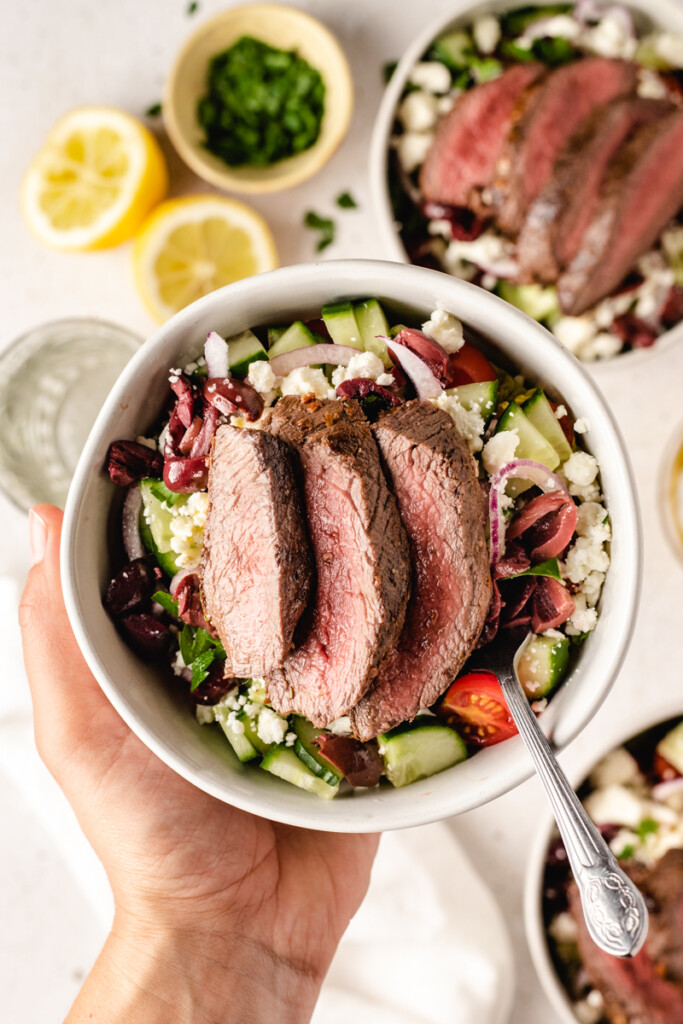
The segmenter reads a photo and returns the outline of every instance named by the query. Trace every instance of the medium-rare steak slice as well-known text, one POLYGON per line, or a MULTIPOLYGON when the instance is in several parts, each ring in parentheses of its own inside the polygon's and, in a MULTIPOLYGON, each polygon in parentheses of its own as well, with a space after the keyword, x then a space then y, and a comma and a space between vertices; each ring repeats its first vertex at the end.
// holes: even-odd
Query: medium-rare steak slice
POLYGON ((354 400, 322 400, 315 398, 303 399, 296 396, 284 396, 266 413, 265 428, 270 433, 289 443, 296 450, 304 441, 306 437, 325 429, 342 420, 347 422, 356 421, 365 422, 365 417, 359 403, 354 400))
MULTIPOLYGON (((313 425, 300 450, 305 505, 317 574, 317 586, 311 611, 302 622, 296 647, 280 668, 265 678, 269 702, 281 713, 298 712, 320 727, 345 714, 366 693, 377 673, 377 667, 395 643, 403 626, 410 582, 410 562, 407 539, 396 506, 381 469, 378 450, 368 423, 346 418, 342 409, 329 426, 313 425)), ((348 412, 354 416, 357 403, 350 402, 348 412)))
POLYGON ((551 179, 530 208, 518 240, 517 256, 524 279, 552 283, 575 256, 584 233, 597 209, 602 181, 610 162, 629 135, 638 125, 662 117, 674 108, 666 101, 627 97, 612 101, 595 109, 579 128, 557 160, 551 179))
POLYGON ((498 160, 512 124, 513 114, 522 93, 543 74, 545 69, 539 64, 532 63, 513 66, 496 79, 476 87, 462 94, 440 124, 420 172, 420 187, 426 200, 483 210, 480 194, 492 181, 498 160))
POLYGON ((634 92, 636 84, 636 66, 630 62, 601 58, 586 58, 566 65, 551 72, 537 87, 533 87, 523 111, 514 124, 499 161, 494 190, 499 228, 515 236, 521 229, 528 209, 550 179, 558 155, 584 120, 597 107, 618 97, 634 92))
POLYGON ((627 1021, 639 1024, 683 1024, 683 993, 680 975, 671 972, 668 957, 661 955, 662 929, 668 932, 666 941, 669 947, 680 947, 682 908, 681 877, 683 873, 683 850, 671 850, 650 870, 634 864, 623 865, 648 900, 650 923, 648 935, 642 950, 632 959, 622 959, 611 956, 598 948, 589 935, 575 882, 571 883, 569 889, 570 910, 578 928, 578 946, 585 969, 592 983, 603 995, 606 1017, 617 1024, 627 1021), (660 887, 664 882, 673 883, 671 890, 660 887))
POLYGON ((650 248, 668 222, 683 205, 683 110, 675 111, 653 122, 641 125, 613 160, 603 181, 598 207, 573 260, 558 282, 558 295, 561 308, 567 314, 578 315, 612 292, 635 265, 639 257, 650 248))
POLYGON ((237 677, 262 676, 282 663, 291 647, 294 629, 306 605, 311 585, 312 565, 301 505, 287 444, 263 432, 225 425, 218 428, 214 441, 209 470, 209 509, 206 522, 201 569, 201 583, 205 613, 227 651, 226 671, 237 677))
POLYGON ((403 631, 397 644, 381 668, 374 686, 350 713, 354 733, 365 740, 414 717, 419 709, 429 707, 450 683, 473 650, 484 624, 491 599, 491 584, 484 527, 483 501, 473 458, 449 415, 429 403, 415 400, 384 416, 373 428, 409 540, 413 570, 413 586, 403 631))

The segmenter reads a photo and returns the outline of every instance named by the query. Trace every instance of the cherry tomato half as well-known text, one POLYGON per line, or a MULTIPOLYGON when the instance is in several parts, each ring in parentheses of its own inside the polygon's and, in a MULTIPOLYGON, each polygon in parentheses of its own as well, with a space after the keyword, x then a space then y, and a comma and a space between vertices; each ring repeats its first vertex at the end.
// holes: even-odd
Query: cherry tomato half
POLYGON ((495 380, 497 375, 491 364, 481 352, 472 345, 466 342, 459 350, 450 357, 449 374, 451 388, 467 384, 495 380))
POLYGON ((466 674, 458 679, 451 685, 437 711, 453 727, 457 730, 468 744, 481 747, 493 745, 511 737, 517 733, 517 729, 508 710, 498 679, 494 673, 486 671, 475 671, 466 674))

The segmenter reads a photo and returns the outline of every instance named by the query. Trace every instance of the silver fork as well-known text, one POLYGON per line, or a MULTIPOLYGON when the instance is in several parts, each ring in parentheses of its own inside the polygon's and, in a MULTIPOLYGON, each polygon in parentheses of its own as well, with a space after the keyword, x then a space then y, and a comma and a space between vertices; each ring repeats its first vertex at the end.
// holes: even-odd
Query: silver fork
POLYGON ((621 957, 633 957, 642 947, 648 931, 648 913, 642 896, 637 888, 623 871, 603 838, 588 816, 560 766, 529 704, 514 667, 519 650, 499 636, 495 643, 479 652, 472 660, 472 667, 487 669, 496 673, 513 719, 532 759, 550 802, 578 889, 588 930, 595 943, 608 954, 621 957))

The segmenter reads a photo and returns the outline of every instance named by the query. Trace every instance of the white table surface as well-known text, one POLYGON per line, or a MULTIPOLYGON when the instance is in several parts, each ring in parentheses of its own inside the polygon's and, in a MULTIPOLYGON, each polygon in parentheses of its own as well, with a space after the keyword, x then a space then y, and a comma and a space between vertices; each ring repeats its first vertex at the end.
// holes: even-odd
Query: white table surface
MULTIPOLYGON (((17 199, 22 172, 51 124, 63 111, 82 103, 111 104, 139 115, 160 97, 165 73, 185 36, 205 17, 227 5, 216 0, 201 0, 198 14, 188 18, 185 0, 119 0, 115 3, 93 3, 89 0, 36 0, 32 4, 4 3, 0 10, 0 336, 0 349, 28 327, 69 315, 92 315, 112 319, 146 336, 153 327, 132 288, 129 245, 98 254, 60 255, 41 248, 29 235, 20 218, 17 199)), ((639 623, 621 676, 601 711, 561 759, 569 769, 671 703, 678 692, 683 711, 683 686, 677 653, 683 585, 683 568, 667 544, 660 516, 658 493, 662 454, 683 426, 683 344, 634 362, 628 359, 601 368, 595 373, 619 420, 635 467, 645 526, 645 577, 639 623)), ((298 4, 325 20, 338 35, 351 62, 356 88, 356 109, 350 133, 340 152, 314 180, 283 194, 252 201, 271 223, 283 265, 314 259, 314 237, 301 226, 307 209, 335 216, 338 236, 327 257, 382 257, 369 208, 366 157, 372 125, 382 91, 381 64, 397 57, 421 27, 444 10, 444 0, 401 4, 393 0, 307 0, 298 4), (359 211, 338 211, 333 204, 337 193, 350 189, 360 204, 359 211)), ((539 988, 526 948, 521 911, 526 854, 537 824, 547 813, 539 785, 533 780, 502 799, 453 821, 452 827, 499 900, 512 933, 517 959, 517 996, 511 1024, 553 1024, 557 1019, 539 988)), ((36 941, 57 953, 83 892, 74 890, 70 900, 55 877, 53 887, 62 893, 45 915, 47 886, 38 892, 29 883, 29 870, 16 856, 18 833, 10 837, 1 823, 0 900, 3 972, 17 989, 33 983, 36 941), (16 885, 24 886, 21 941, 12 941, 6 915, 17 913, 16 885)), ((99 925, 84 931, 64 962, 64 984, 51 1007, 25 1004, 7 1024, 24 1024, 59 1019, 97 949, 107 908, 99 925)), ((0 494, 0 573, 21 582, 29 564, 25 518, 0 494)), ((162 135, 161 140, 170 163, 173 195, 205 189, 181 164, 162 135)), ((84 849, 80 889, 103 892, 102 881, 84 849)), ((13 686, 25 705, 25 681, 6 664, 0 685, 5 699, 13 686)), ((54 843, 54 834, 33 831, 31 841, 37 866, 54 843)), ((74 828, 54 789, 54 828, 74 828)), ((10 783, 0 785, 3 807, 16 809, 16 794, 10 783)), ((4 633, 0 641, 0 659, 7 660, 4 633)), ((31 747, 30 729, 20 741, 31 747)))

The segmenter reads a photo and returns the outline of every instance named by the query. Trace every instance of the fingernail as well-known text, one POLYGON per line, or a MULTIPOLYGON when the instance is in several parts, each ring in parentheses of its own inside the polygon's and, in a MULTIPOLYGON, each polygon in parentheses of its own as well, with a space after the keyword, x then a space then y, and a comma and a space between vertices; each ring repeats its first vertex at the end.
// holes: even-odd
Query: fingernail
POLYGON ((29 513, 29 542, 34 566, 42 561, 45 553, 47 542, 47 525, 44 519, 32 508, 29 513))

